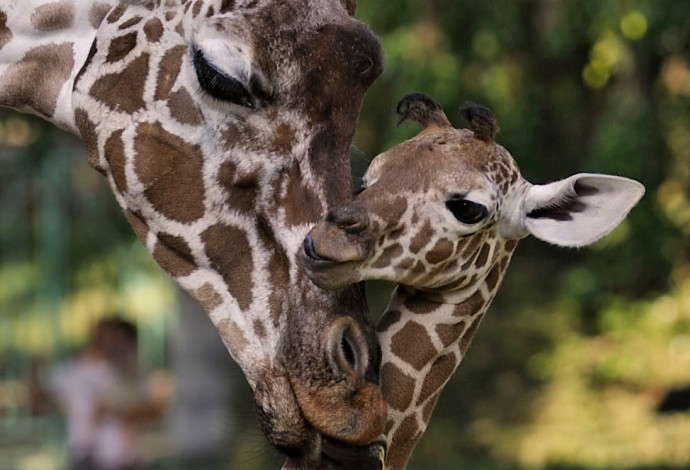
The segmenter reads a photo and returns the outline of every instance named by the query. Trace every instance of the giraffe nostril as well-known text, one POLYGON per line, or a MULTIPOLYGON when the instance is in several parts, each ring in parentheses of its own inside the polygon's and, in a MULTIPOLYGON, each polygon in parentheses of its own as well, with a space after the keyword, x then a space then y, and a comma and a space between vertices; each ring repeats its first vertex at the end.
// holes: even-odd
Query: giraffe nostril
POLYGON ((334 224, 341 230, 349 234, 355 235, 363 232, 367 228, 369 221, 365 213, 357 211, 351 208, 339 207, 338 208, 332 209, 327 213, 326 221, 334 224))
POLYGON ((368 347, 362 335, 357 328, 347 321, 342 321, 331 338, 331 358, 334 364, 340 370, 348 375, 353 374, 361 380, 366 378, 369 361, 368 347))

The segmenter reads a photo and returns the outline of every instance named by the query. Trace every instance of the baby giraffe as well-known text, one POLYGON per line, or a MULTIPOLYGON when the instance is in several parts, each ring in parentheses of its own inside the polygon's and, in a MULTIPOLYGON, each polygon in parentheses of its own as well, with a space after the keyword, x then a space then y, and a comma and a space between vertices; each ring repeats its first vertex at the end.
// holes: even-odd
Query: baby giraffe
MULTIPOLYGON (((381 376, 383 394, 389 406, 386 434, 388 445, 387 468, 403 470, 415 445, 426 428, 440 392, 463 358, 482 318, 497 291, 518 241, 530 234, 555 245, 577 247, 591 244, 614 229, 643 195, 644 187, 634 180, 609 175, 579 174, 546 185, 533 185, 523 178, 510 154, 494 141, 499 126, 489 109, 470 103, 460 111, 470 124, 470 129, 454 129, 438 103, 423 94, 411 94, 402 99, 397 108, 402 120, 413 119, 425 128, 415 137, 374 158, 364 178, 361 192, 351 204, 330 210, 305 239, 303 258, 309 277, 320 287, 331 289, 368 279, 385 279, 399 283, 378 328, 383 357, 381 376)), ((354 344, 342 343, 345 356, 355 356, 354 344)))

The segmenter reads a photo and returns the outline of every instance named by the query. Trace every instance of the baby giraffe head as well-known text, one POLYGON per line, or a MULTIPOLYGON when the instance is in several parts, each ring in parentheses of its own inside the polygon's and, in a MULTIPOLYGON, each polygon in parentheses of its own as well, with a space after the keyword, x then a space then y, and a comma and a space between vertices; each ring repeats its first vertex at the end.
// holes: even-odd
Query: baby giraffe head
POLYGON ((579 174, 546 185, 533 185, 522 177, 517 165, 507 150, 494 141, 498 126, 495 118, 487 108, 469 102, 460 112, 470 122, 470 129, 454 129, 438 103, 425 95, 412 94, 403 98, 397 107, 402 120, 411 119, 425 127, 417 136, 376 157, 363 178, 362 190, 350 204, 332 209, 311 231, 304 241, 303 258, 310 278, 320 287, 333 288, 367 279, 390 280, 441 296, 460 294, 487 277, 506 252, 511 253, 518 240, 530 235, 557 245, 576 247, 593 243, 614 229, 643 195, 644 187, 638 182, 621 177, 593 174, 579 174))

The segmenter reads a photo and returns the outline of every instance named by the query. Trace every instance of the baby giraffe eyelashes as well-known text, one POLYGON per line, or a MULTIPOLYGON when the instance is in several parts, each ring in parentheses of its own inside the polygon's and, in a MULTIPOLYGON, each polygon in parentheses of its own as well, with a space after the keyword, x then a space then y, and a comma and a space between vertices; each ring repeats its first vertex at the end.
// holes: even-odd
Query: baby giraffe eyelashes
POLYGON ((471 225, 479 223, 486 218, 488 214, 488 210, 484 205, 464 199, 459 198, 457 199, 449 199, 445 204, 447 208, 454 216, 457 220, 464 224, 471 225))
POLYGON ((209 94, 215 98, 233 103, 247 108, 254 109, 256 105, 249 91, 241 82, 227 75, 216 68, 207 61, 202 51, 198 49, 194 52, 194 65, 199 82, 202 88, 209 94))

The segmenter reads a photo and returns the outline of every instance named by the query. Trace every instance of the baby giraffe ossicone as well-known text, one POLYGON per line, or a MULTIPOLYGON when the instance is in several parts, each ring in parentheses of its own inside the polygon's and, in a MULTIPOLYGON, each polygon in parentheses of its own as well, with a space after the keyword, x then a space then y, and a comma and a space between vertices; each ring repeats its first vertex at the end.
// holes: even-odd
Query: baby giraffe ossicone
POLYGON ((470 124, 470 129, 454 129, 438 103, 423 94, 411 94, 402 99, 397 108, 402 120, 413 119, 425 128, 415 137, 374 158, 364 177, 361 192, 350 204, 330 210, 305 238, 303 258, 309 277, 320 287, 331 289, 368 279, 384 279, 399 283, 377 328, 383 356, 381 380, 384 397, 389 406, 386 434, 389 450, 386 467, 403 470, 415 445, 426 428, 441 390, 461 361, 480 322, 500 284, 518 240, 530 235, 558 246, 579 247, 593 243, 612 231, 644 194, 644 187, 634 180, 610 175, 578 174, 549 184, 533 185, 523 178, 512 156, 494 140, 499 126, 489 109, 470 103, 460 111, 470 124))

